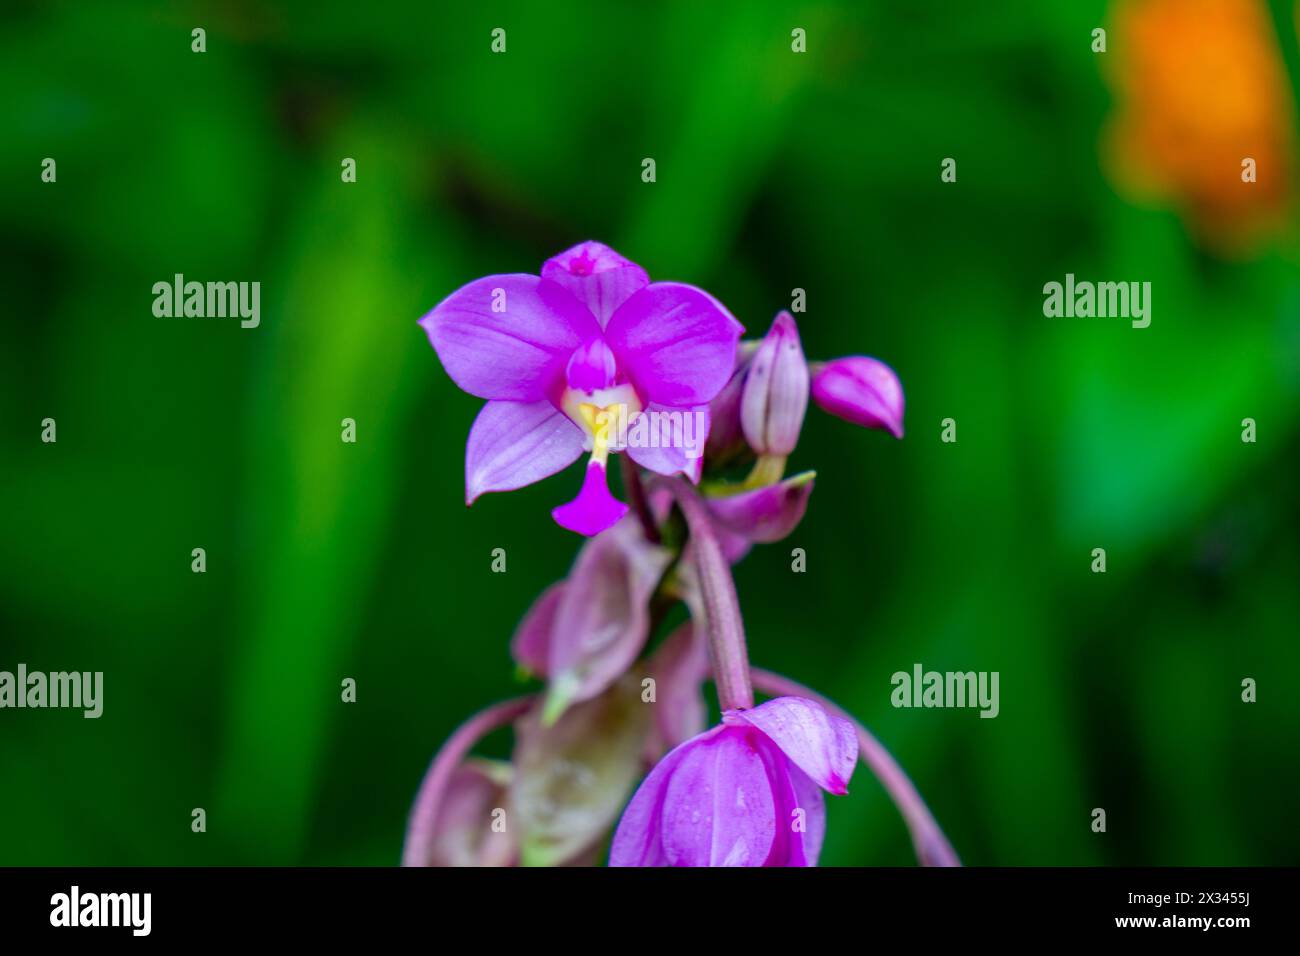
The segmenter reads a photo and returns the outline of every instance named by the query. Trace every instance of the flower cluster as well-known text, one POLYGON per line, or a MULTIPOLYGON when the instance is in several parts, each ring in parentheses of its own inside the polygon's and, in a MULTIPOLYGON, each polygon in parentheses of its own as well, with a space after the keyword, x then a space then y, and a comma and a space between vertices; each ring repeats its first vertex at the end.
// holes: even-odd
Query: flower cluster
POLYGON ((908 779, 868 731, 815 693, 785 678, 750 668, 731 568, 756 543, 781 540, 798 526, 810 501, 814 474, 785 475, 787 459, 796 449, 809 401, 847 421, 902 437, 903 392, 891 368, 870 357, 807 362, 793 315, 782 311, 761 340, 741 341, 741 325, 714 296, 690 285, 650 282, 645 270, 600 243, 585 242, 545 262, 539 275, 491 275, 458 289, 420 321, 448 373, 462 389, 487 401, 470 430, 466 453, 466 498, 518 488, 554 474, 587 452, 585 477, 577 498, 551 512, 559 524, 587 537, 568 575, 539 595, 514 634, 510 649, 521 671, 546 682, 544 692, 496 705, 470 719, 450 738, 429 767, 411 815, 403 857, 406 865, 571 865, 597 862, 612 829, 609 865, 816 865, 825 832, 824 792, 843 794, 860 757, 899 805, 923 863, 953 865, 957 858, 908 779), (469 752, 485 732, 513 723, 516 745, 509 763, 474 759, 469 752), (609 491, 607 468, 612 452, 623 452, 624 504, 609 491), (655 643, 656 633, 678 602, 690 618, 655 643), (710 729, 703 688, 713 679, 722 721, 710 729), (755 706, 754 688, 772 698, 755 706))

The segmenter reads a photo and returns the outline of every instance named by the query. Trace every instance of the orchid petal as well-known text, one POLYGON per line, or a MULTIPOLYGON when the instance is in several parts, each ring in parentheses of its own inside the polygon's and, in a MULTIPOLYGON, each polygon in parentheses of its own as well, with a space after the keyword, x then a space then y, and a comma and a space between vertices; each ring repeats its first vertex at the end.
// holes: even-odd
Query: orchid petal
POLYGON ((760 735, 773 795, 775 808, 776 834, 765 866, 800 867, 816 866, 825 832, 825 804, 822 791, 770 741, 760 735))
POLYGON ((781 540, 793 532, 803 518, 814 484, 815 473, 810 471, 795 475, 775 484, 732 495, 705 499, 709 511, 716 520, 716 525, 753 542, 769 543, 781 540))
POLYGON ((721 456, 743 441, 741 418, 741 406, 745 382, 758 342, 742 341, 737 346, 734 370, 726 385, 710 403, 711 424, 706 450, 712 456, 721 456))
POLYGON ((701 689, 709 670, 706 646, 690 621, 686 621, 668 635, 650 659, 648 669, 655 682, 654 729, 648 744, 652 759, 703 732, 707 725, 707 709, 701 689))
POLYGON ((807 866, 803 836, 797 829, 806 817, 792 783, 791 772, 801 773, 772 742, 762 735, 754 732, 753 739, 763 759, 774 802, 774 837, 769 853, 762 865, 769 867, 807 866))
MULTIPOLYGON (((694 744, 694 739, 677 747, 656 764, 637 789, 624 811, 612 840, 608 865, 612 867, 643 867, 668 865, 661 840, 661 823, 664 799, 668 782, 690 746, 694 744)), ((717 728, 709 733, 718 733, 722 728, 717 728)))
POLYGON ((451 294, 420 320, 449 377, 463 390, 480 398, 529 402, 546 399, 560 380, 572 351, 601 332, 590 311, 561 286, 533 275, 518 274, 487 276, 467 284, 451 294))
POLYGON ((560 581, 549 586, 536 600, 522 619, 511 640, 511 653, 518 665, 535 675, 545 678, 548 674, 548 660, 556 613, 565 588, 565 581, 560 581))
POLYGON ((649 284, 649 278, 645 270, 602 243, 587 241, 579 244, 547 260, 541 271, 542 277, 560 284, 591 311, 600 326, 604 328, 615 311, 637 291, 649 284))
POLYGON ((719 734, 697 738, 684 746, 684 753, 666 784, 661 819, 663 852, 669 866, 760 866, 767 860, 775 837, 776 821, 772 790, 762 756, 749 734, 735 727, 724 727, 719 734))
POLYGON ((816 702, 799 697, 781 697, 767 701, 752 709, 727 713, 726 723, 733 724, 743 721, 763 733, 800 769, 822 788, 834 794, 847 794, 847 784, 857 760, 858 744, 856 732, 850 722, 830 714, 816 702))
POLYGON ((620 367, 647 401, 678 407, 707 404, 725 386, 734 368, 736 344, 743 328, 717 300, 696 287, 678 283, 654 283, 638 291, 619 307, 607 324, 604 336, 616 355, 620 367))
POLYGON ((471 505, 482 493, 516 489, 533 483, 562 470, 582 455, 584 448, 583 431, 547 401, 527 403, 506 401, 489 401, 482 408, 472 426, 467 444, 465 469, 466 503, 471 505))
POLYGON ((743 559, 753 548, 753 542, 746 536, 718 525, 714 529, 724 557, 730 564, 734 565, 743 559))
POLYGON ((669 476, 679 473, 686 475, 694 484, 701 478, 704 451, 710 426, 709 405, 700 405, 690 408, 673 408, 652 402, 644 411, 633 417, 627 428, 626 452, 638 464, 661 475, 669 476))
POLYGON ((586 469, 583 484, 577 497, 571 501, 552 509, 552 517, 561 527, 588 537, 593 537, 615 525, 629 510, 628 505, 615 499, 609 489, 605 465, 592 459, 586 469))
POLYGON ((447 867, 510 866, 516 860, 518 850, 511 833, 494 830, 492 826, 494 809, 506 807, 508 787, 512 771, 508 763, 469 758, 453 772, 435 822, 435 829, 429 849, 429 857, 422 865, 447 867))
MULTIPOLYGON (((802 820, 804 828, 802 834, 796 832, 794 836, 802 838, 802 865, 816 867, 824 840, 826 825, 825 801, 821 788, 810 779, 804 772, 794 765, 789 765, 788 770, 796 802, 794 808, 804 810, 802 820)), ((792 825, 792 816, 788 812, 785 820, 792 825)))

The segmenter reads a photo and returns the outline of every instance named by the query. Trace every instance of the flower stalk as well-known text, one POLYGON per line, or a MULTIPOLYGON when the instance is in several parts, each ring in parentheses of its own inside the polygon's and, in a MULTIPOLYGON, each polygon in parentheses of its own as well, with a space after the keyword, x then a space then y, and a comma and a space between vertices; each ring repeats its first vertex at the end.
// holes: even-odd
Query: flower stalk
POLYGON ((755 706, 743 625, 729 562, 724 555, 707 508, 693 487, 683 480, 677 479, 663 483, 670 489, 686 521, 702 603, 707 642, 721 711, 746 710, 755 706))

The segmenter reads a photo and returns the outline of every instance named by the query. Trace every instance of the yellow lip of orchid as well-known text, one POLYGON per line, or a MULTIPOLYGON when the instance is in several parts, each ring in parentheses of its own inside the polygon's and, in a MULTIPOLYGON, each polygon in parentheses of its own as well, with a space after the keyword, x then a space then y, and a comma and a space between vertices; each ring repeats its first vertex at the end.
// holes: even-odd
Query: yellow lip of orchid
POLYGON ((608 458, 609 433, 612 422, 611 408, 617 410, 617 406, 600 407, 592 403, 579 403, 578 412, 583 422, 591 435, 593 444, 591 460, 604 465, 608 458))
POLYGON ((642 410, 642 405, 634 389, 628 384, 587 392, 567 388, 561 398, 561 408, 568 418, 583 430, 586 443, 586 451, 595 453, 598 427, 603 430, 605 449, 599 460, 604 463, 609 451, 621 451, 620 437, 626 434, 627 427, 642 410))

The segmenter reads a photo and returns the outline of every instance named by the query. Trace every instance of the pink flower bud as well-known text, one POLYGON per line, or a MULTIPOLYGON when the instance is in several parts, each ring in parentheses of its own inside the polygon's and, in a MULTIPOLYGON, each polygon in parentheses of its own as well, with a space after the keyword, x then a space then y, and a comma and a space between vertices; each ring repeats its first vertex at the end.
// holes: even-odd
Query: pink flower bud
POLYGON ((788 311, 779 313, 758 348, 748 372, 741 401, 741 422, 745 437, 753 449, 761 455, 788 456, 796 446, 807 407, 809 394, 809 372, 794 319, 788 311))
POLYGON ((812 399, 824 411, 863 427, 887 430, 897 438, 903 438, 904 396, 902 386, 893 370, 881 361, 870 357, 854 356, 831 360, 815 371, 812 383, 812 399))

